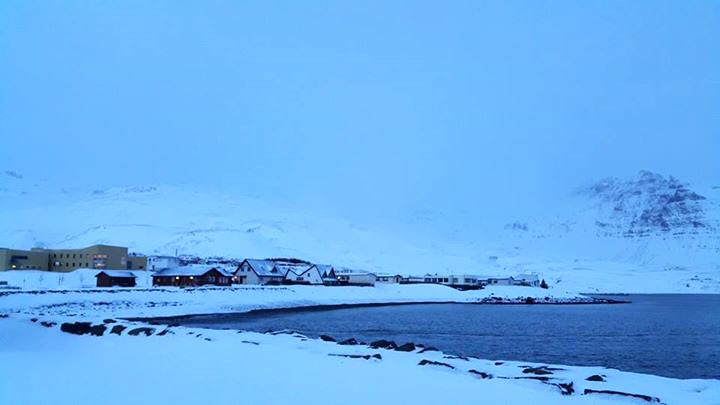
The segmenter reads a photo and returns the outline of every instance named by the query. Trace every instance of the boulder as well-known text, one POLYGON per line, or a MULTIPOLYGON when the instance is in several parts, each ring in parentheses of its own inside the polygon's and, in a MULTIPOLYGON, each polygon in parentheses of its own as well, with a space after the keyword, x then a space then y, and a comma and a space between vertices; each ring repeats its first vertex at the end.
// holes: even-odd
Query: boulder
POLYGON ((61 326, 61 330, 67 333, 79 335, 83 335, 89 333, 91 325, 91 322, 76 322, 72 323, 63 323, 61 326))
POLYGON ((437 348, 430 346, 426 347, 423 348, 423 349, 419 351, 419 353, 423 353, 433 351, 440 351, 437 348))
POLYGON ((97 324, 99 325, 94 325, 90 327, 89 332, 91 335, 96 336, 103 336, 104 333, 107 328, 104 324, 97 324))
POLYGON ((369 347, 376 349, 380 348, 387 349, 395 349, 397 346, 395 342, 382 339, 370 343, 369 347))
POLYGON ((591 375, 584 380, 589 381, 600 382, 604 382, 606 381, 603 375, 591 375))
POLYGON ((50 327, 54 327, 56 324, 56 322, 45 321, 41 321, 40 323, 42 326, 50 328, 50 327))
POLYGON ((112 323, 116 323, 117 321, 113 319, 105 319, 104 318, 103 323, 108 324, 112 323))
POLYGON ((415 350, 417 348, 416 347, 413 342, 409 342, 395 348, 394 350, 404 352, 411 352, 415 350))
POLYGON ((121 335, 122 331, 128 328, 122 325, 114 325, 111 330, 110 333, 113 334, 121 335))
POLYGON ((358 342, 355 338, 351 338, 342 341, 337 344, 342 345, 357 345, 358 343, 358 342))
POLYGON ((129 335, 133 336, 137 336, 141 334, 141 333, 145 335, 146 336, 150 336, 154 333, 155 329, 154 328, 144 327, 139 327, 141 328, 136 328, 129 331, 128 334, 129 335))
POLYGON ((336 339, 330 336, 326 335, 319 335, 320 339, 327 342, 336 342, 336 339))

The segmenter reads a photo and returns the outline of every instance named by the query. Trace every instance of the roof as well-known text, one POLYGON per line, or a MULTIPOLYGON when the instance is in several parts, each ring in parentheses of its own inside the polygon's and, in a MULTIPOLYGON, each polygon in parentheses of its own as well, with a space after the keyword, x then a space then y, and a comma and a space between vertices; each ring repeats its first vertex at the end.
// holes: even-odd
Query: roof
POLYGON ((245 259, 243 263, 247 262, 252 269, 258 276, 273 277, 285 277, 285 272, 280 272, 275 269, 276 263, 272 261, 268 260, 250 259, 245 259))
POLYGON ((110 277, 115 278, 136 278, 136 277, 132 272, 126 271, 117 271, 107 270, 103 270, 99 272, 94 276, 97 277, 103 273, 110 277))
POLYGON ((310 269, 315 266, 304 264, 280 263, 275 263, 275 268, 280 274, 285 275, 291 271, 294 273, 299 275, 304 273, 310 269))
POLYGON ((201 276, 214 269, 219 272, 224 276, 230 277, 232 275, 220 268, 213 266, 205 266, 201 265, 199 266, 185 266, 168 268, 162 269, 153 274, 153 277, 160 276, 201 276))
POLYGON ((516 280, 529 281, 539 281, 539 279, 538 275, 534 274, 521 274, 513 278, 516 280))

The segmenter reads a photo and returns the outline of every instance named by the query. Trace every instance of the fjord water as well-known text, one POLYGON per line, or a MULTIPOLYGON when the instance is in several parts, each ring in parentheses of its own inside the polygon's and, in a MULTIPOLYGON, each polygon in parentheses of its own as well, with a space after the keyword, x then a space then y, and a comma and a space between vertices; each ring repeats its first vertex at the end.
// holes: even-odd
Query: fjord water
POLYGON ((183 325, 210 328, 233 328, 260 332, 288 329, 315 337, 325 333, 341 340, 352 337, 365 342, 380 339, 392 340, 398 343, 413 342, 436 347, 445 352, 458 355, 471 355, 487 359, 515 360, 573 365, 600 366, 678 378, 720 378, 720 295, 631 295, 611 298, 629 300, 631 304, 595 305, 487 305, 465 304, 426 304, 397 306, 363 307, 312 311, 266 312, 235 315, 207 316, 185 319, 183 325))

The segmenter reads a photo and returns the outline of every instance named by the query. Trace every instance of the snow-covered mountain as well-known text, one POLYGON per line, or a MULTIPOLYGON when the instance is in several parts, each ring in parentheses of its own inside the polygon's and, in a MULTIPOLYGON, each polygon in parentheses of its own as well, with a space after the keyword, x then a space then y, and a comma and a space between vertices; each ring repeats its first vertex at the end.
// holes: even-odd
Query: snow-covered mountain
POLYGON ((462 221, 434 212, 424 212, 413 220, 375 227, 324 214, 290 207, 285 201, 271 201, 188 187, 166 186, 134 186, 100 190, 56 189, 51 185, 27 179, 14 170, 0 174, 0 246, 27 248, 35 246, 74 247, 100 243, 127 245, 133 251, 148 254, 195 254, 203 256, 248 257, 296 257, 366 270, 416 274, 449 272, 512 275, 522 272, 537 272, 549 280, 589 291, 697 291, 720 292, 720 187, 699 190, 675 179, 644 171, 629 179, 605 179, 577 190, 562 204, 547 208, 547 216, 522 219, 517 213, 509 213, 504 225, 462 221))

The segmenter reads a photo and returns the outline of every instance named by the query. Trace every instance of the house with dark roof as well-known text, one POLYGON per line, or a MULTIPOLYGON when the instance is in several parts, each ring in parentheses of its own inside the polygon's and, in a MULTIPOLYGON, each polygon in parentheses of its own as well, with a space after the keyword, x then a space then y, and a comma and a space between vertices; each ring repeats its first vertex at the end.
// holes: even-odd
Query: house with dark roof
POLYGON ((124 287, 136 287, 136 276, 132 272, 126 271, 119 271, 103 270, 96 274, 96 287, 111 287, 115 286, 124 287))
POLYGON ((234 282, 240 284, 244 284, 277 285, 282 284, 285 279, 288 269, 278 268, 277 263, 271 260, 245 259, 238 267, 233 274, 234 282))
POLYGON ((158 286, 203 286, 208 285, 223 286, 227 286, 231 285, 233 275, 220 268, 216 267, 197 265, 192 266, 186 266, 169 268, 163 269, 153 274, 153 285, 158 286))

